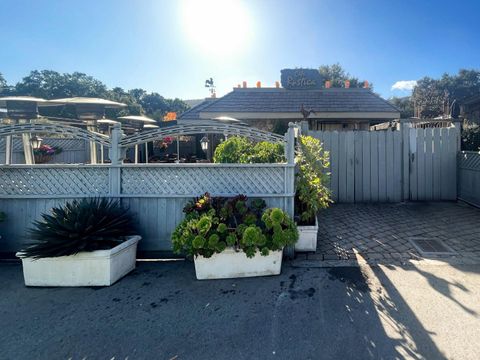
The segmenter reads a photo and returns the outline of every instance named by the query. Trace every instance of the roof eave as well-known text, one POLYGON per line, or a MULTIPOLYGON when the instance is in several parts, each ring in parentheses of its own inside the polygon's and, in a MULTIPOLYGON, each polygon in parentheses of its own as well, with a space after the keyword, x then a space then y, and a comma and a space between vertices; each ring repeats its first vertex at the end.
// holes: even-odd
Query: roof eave
MULTIPOLYGON (((211 119, 220 116, 229 116, 240 120, 257 119, 272 119, 276 120, 283 119, 294 119, 303 120, 303 115, 299 112, 199 112, 199 119, 211 119)), ((309 119, 396 119, 400 118, 400 112, 317 112, 309 116, 309 119)))

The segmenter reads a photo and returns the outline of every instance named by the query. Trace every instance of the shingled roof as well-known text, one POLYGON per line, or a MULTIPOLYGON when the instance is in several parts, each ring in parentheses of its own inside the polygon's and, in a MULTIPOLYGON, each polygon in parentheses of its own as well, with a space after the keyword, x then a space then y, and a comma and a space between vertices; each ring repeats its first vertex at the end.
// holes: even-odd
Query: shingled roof
POLYGON ((207 106, 211 105, 214 101, 218 100, 219 99, 211 98, 206 98, 205 100, 198 104, 192 107, 180 115, 178 119, 181 120, 195 120, 199 119, 199 113, 204 110, 207 106))
POLYGON ((313 90, 289 90, 281 88, 236 88, 231 92, 199 110, 201 117, 218 114, 233 113, 293 113, 298 114, 303 103, 305 109, 311 109, 318 113, 390 113, 390 117, 399 117, 399 110, 388 102, 368 89, 358 88, 333 88, 313 90))

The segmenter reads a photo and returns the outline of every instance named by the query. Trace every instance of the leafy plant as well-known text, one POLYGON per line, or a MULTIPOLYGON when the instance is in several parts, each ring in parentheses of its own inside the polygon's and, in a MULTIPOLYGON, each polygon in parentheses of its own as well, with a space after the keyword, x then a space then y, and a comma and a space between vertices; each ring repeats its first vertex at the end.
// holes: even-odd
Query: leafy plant
POLYGON ((23 257, 40 258, 72 255, 82 251, 92 251, 112 248, 125 241, 126 236, 135 234, 135 225, 127 209, 122 208, 118 201, 96 198, 89 198, 69 202, 62 206, 52 208, 51 214, 42 214, 42 220, 33 222, 34 227, 29 230, 31 241, 21 252, 23 257))
POLYGON ((233 136, 223 142, 217 146, 213 159, 215 163, 276 163, 285 161, 284 152, 284 146, 281 144, 266 142, 266 141, 255 143, 244 137, 233 136))
POLYGON ((295 211, 301 225, 314 224, 316 215, 319 210, 328 207, 331 202, 331 193, 326 185, 329 179, 329 174, 327 170, 329 167, 329 153, 324 151, 320 141, 310 136, 299 136, 299 153, 297 160, 299 171, 296 177, 296 192, 295 211))
POLYGON ((284 246, 294 244, 298 237, 297 229, 293 221, 280 209, 269 209, 264 211, 266 205, 264 200, 256 199, 249 202, 246 196, 240 195, 230 199, 220 198, 213 198, 207 194, 195 199, 184 208, 185 218, 177 227, 172 236, 174 253, 183 253, 190 257, 199 255, 209 258, 215 253, 220 253, 228 247, 232 247, 239 251, 244 251, 248 257, 253 257, 258 249, 265 257, 272 250, 281 250, 284 246), (201 207, 195 206, 202 200, 206 200, 201 207))
POLYGON ((0 222, 1 222, 5 221, 6 217, 7 217, 5 213, 1 211, 0 212, 0 222))

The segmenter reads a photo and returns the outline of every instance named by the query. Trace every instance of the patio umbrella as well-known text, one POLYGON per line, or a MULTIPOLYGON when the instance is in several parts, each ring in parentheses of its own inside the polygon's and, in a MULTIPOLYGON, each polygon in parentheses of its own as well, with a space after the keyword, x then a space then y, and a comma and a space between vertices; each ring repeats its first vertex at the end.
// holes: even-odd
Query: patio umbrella
MULTIPOLYGON (((157 121, 148 117, 139 115, 131 115, 127 116, 118 117, 118 119, 128 125, 132 126, 136 133, 137 132, 145 128, 159 127, 155 125, 157 121)), ((138 158, 139 154, 138 149, 138 145, 135 145, 135 164, 138 164, 138 158)), ((148 163, 148 144, 146 141, 145 146, 146 163, 148 163)))
MULTIPOLYGON (((74 105, 78 118, 86 123, 88 130, 93 132, 97 131, 97 126, 98 120, 104 119, 105 113, 105 109, 116 109, 128 106, 125 104, 105 99, 86 97, 74 97, 70 98, 54 99, 43 105, 46 106, 74 105)), ((97 164, 97 151, 95 142, 90 141, 90 160, 91 164, 97 164)))
MULTIPOLYGON (((9 96, 0 98, 0 107, 4 108, 1 117, 13 120, 15 123, 21 120, 24 120, 28 122, 38 117, 38 106, 41 104, 48 103, 48 100, 29 96, 9 96)), ((27 133, 22 134, 22 138, 25 160, 25 164, 34 164, 35 161, 31 141, 31 134, 27 133)), ((5 164, 11 164, 12 156, 12 135, 6 137, 5 160, 5 164)))

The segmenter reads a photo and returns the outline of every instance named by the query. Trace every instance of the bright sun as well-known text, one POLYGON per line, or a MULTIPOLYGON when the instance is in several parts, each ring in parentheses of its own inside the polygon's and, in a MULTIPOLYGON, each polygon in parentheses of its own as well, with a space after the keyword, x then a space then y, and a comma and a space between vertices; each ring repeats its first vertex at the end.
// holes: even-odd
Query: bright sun
POLYGON ((244 2, 240 0, 183 0, 181 10, 182 18, 182 27, 192 45, 205 56, 223 59, 239 55, 244 52, 251 38, 252 31, 250 18, 244 2))

